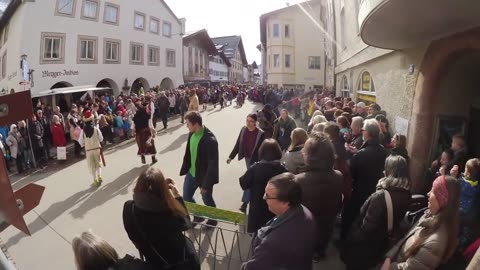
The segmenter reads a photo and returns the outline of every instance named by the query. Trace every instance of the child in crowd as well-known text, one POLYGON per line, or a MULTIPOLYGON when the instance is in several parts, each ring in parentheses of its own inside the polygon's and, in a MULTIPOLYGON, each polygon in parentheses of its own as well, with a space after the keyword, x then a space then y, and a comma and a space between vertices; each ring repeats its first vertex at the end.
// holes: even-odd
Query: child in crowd
POLYGON ((479 202, 480 188, 479 182, 480 178, 480 160, 476 158, 467 161, 464 173, 459 173, 459 165, 454 165, 450 172, 451 176, 459 179, 461 185, 460 208, 461 227, 460 242, 460 247, 463 249, 479 236, 473 230, 478 219, 478 215, 480 209, 478 205, 479 202))

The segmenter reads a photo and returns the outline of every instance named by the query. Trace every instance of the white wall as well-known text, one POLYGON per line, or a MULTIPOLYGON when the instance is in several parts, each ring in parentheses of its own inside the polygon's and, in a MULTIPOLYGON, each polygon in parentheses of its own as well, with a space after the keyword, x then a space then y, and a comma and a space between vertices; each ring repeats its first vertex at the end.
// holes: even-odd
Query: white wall
POLYGON ((8 45, 9 57, 9 74, 18 69, 18 75, 7 83, 4 79, 0 84, 0 88, 7 84, 11 88, 17 88, 20 78, 19 62, 21 54, 27 54, 30 68, 35 70, 34 77, 35 86, 31 89, 33 94, 49 89, 57 82, 65 81, 75 86, 82 85, 95 85, 104 78, 112 79, 121 88, 126 77, 130 84, 136 79, 142 77, 146 79, 151 87, 159 85, 164 78, 171 78, 175 86, 183 84, 182 67, 182 50, 181 25, 159 0, 143 0, 142 5, 138 5, 136 1, 126 0, 109 0, 109 2, 120 6, 119 22, 118 26, 103 23, 105 2, 101 0, 98 21, 81 20, 82 0, 76 0, 76 10, 74 18, 55 15, 56 0, 45 0, 35 2, 24 2, 11 21, 10 33, 18 33, 19 37, 9 41, 8 45), (66 34, 65 59, 65 64, 40 64, 41 32, 57 32, 66 34), (98 64, 77 64, 77 53, 78 35, 98 36, 98 64), (103 64, 104 38, 121 39, 121 64, 103 64), (131 41, 144 44, 144 65, 130 65, 130 45, 131 41), (152 45, 160 47, 160 66, 148 66, 147 45, 152 45), (135 10, 146 14, 145 31, 135 30, 133 26, 135 10), (41 76, 44 71, 62 71, 69 70, 78 71, 79 76, 61 76, 54 78, 41 76), (160 19, 160 35, 148 32, 150 15, 160 19), (176 67, 166 67, 166 48, 176 50, 176 67), (172 24, 172 38, 162 36, 162 24, 165 19, 172 24))
MULTIPOLYGON (((222 64, 214 62, 215 61, 211 61, 209 62, 210 70, 214 72, 210 72, 210 78, 212 82, 217 82, 224 81, 224 82, 228 81, 228 67, 226 64, 222 64), (219 76, 215 75, 215 71, 220 72, 224 72, 225 74, 225 76, 219 76)), ((218 60, 222 58, 219 56, 214 56, 214 58, 218 60)))

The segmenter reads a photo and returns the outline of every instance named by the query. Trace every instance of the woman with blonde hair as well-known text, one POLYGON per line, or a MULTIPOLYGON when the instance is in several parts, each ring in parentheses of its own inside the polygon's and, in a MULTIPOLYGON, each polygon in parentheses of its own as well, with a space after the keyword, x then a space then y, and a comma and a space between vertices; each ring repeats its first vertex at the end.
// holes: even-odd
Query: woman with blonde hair
POLYGON ((434 182, 431 191, 429 192, 428 209, 425 213, 408 233, 387 254, 382 270, 391 269, 435 269, 441 264, 447 262, 454 252, 457 246, 458 239, 460 217, 459 213, 460 199, 460 184, 458 180, 450 176, 441 175, 434 182))
POLYGON ((284 166, 288 169, 288 171, 294 174, 298 174, 304 170, 305 165, 303 157, 302 152, 304 145, 308 138, 308 134, 303 128, 297 128, 292 131, 291 137, 291 143, 284 156, 283 161, 284 166))
POLYGON ((129 200, 124 204, 123 215, 123 220, 125 229, 130 239, 140 252, 147 262, 155 266, 160 269, 166 269, 180 264, 190 270, 200 269, 199 262, 193 245, 189 239, 184 236, 183 232, 189 229, 188 214, 183 199, 179 193, 174 180, 164 177, 163 173, 157 168, 149 167, 140 174, 133 192, 133 200, 129 200))
POLYGON ((90 232, 85 232, 74 238, 72 242, 72 247, 74 254, 76 266, 77 270, 152 270, 154 268, 145 263, 140 260, 128 255, 121 259, 119 257, 114 248, 105 240, 90 232))

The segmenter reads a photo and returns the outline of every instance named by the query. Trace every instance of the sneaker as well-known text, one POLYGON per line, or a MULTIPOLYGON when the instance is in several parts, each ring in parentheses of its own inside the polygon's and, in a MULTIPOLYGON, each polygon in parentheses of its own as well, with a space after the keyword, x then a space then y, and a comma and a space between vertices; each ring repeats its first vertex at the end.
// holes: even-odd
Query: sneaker
POLYGON ((246 203, 242 203, 242 204, 239 209, 242 213, 246 213, 247 207, 248 204, 246 203))
POLYGON ((100 175, 97 179, 98 184, 101 185, 103 181, 102 177, 100 175))

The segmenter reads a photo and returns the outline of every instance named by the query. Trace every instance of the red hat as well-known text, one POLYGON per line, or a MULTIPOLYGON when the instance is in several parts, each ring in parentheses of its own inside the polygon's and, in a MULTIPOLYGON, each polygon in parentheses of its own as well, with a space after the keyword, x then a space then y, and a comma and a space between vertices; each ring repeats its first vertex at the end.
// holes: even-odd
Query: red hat
POLYGON ((83 114, 83 121, 86 122, 92 121, 94 117, 93 116, 91 111, 89 110, 85 110, 83 114))

